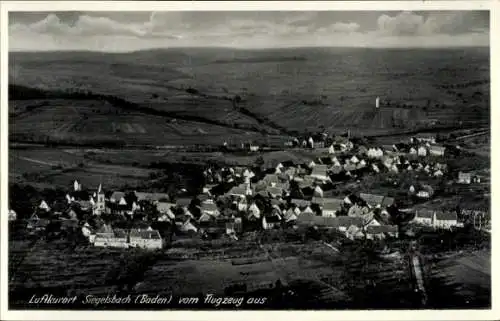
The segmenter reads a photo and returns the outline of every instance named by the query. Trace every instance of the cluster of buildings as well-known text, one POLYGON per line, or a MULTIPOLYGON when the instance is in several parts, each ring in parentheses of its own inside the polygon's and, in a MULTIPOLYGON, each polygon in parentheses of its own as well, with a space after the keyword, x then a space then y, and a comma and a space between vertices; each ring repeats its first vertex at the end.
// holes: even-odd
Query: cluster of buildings
MULTIPOLYGON (((317 229, 337 230, 350 239, 398 237, 398 227, 392 224, 391 211, 397 211, 395 199, 389 195, 378 195, 366 193, 356 193, 335 197, 325 196, 325 191, 332 188, 332 183, 344 177, 355 177, 367 173, 421 171, 437 177, 446 174, 447 166, 438 160, 418 159, 420 147, 425 146, 431 155, 442 156, 445 149, 433 149, 435 141, 432 137, 413 138, 410 144, 398 144, 383 148, 375 147, 355 146, 347 137, 340 137, 327 147, 314 147, 324 149, 323 155, 306 164, 296 165, 290 162, 278 162, 271 168, 263 171, 245 167, 207 168, 203 173, 205 180, 202 193, 194 197, 177 197, 173 200, 167 193, 104 191, 101 185, 93 191, 84 190, 78 181, 73 182, 73 191, 65 196, 65 200, 59 200, 50 205, 42 199, 29 224, 32 229, 43 227, 41 213, 50 213, 54 216, 63 215, 68 220, 79 221, 82 234, 95 246, 161 248, 166 234, 151 227, 158 223, 172 226, 175 231, 181 234, 226 235, 236 240, 238 234, 249 229, 264 229, 311 227, 317 229), (108 224, 90 226, 88 217, 108 217, 113 215, 144 222, 144 227, 126 230, 113 228, 108 224), (413 154, 418 158, 407 157, 413 154)), ((439 228, 458 226, 456 215, 440 212, 427 213, 418 211, 415 218, 416 222, 439 228)), ((430 198, 433 193, 432 187, 424 184, 410 186, 409 193, 421 198, 430 198)), ((461 172, 458 181, 468 181, 461 172)), ((15 213, 11 211, 8 219, 15 219, 15 213)))

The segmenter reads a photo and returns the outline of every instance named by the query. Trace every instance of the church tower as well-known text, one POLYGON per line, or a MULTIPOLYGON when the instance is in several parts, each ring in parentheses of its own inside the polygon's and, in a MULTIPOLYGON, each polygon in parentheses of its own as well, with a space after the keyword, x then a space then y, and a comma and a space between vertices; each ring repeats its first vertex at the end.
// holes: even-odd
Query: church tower
POLYGON ((103 191, 102 190, 102 185, 100 184, 97 191, 97 199, 95 211, 95 214, 98 215, 102 214, 105 210, 105 195, 103 191))

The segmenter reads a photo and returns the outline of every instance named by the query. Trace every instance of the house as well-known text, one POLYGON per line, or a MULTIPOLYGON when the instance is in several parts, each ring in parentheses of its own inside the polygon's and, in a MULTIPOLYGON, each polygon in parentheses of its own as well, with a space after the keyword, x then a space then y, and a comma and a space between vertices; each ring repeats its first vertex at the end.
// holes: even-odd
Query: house
POLYGON ((277 187, 268 187, 266 190, 269 195, 274 198, 281 197, 283 194, 283 190, 281 188, 277 187))
POLYGON ((270 187, 276 186, 276 185, 279 181, 279 179, 277 175, 275 174, 266 174, 262 181, 268 186, 272 186, 270 187))
POLYGON ((381 206, 384 199, 384 196, 371 194, 365 193, 360 193, 360 198, 364 200, 369 206, 374 207, 379 207, 381 206))
POLYGON ((385 196, 381 204, 381 207, 384 208, 391 206, 394 204, 395 200, 393 197, 389 197, 385 196))
POLYGON ((297 219, 298 218, 296 214, 292 208, 290 208, 284 213, 283 218, 286 224, 290 224, 294 223, 297 219))
POLYGON ((398 227, 394 225, 370 225, 366 227, 366 235, 367 239, 383 239, 388 235, 394 237, 398 237, 398 227))
POLYGON ((422 134, 418 134, 414 137, 417 142, 435 144, 436 142, 436 138, 434 135, 425 133, 420 133, 422 134))
POLYGON ((165 202, 161 201, 157 203, 156 202, 156 207, 159 213, 167 213, 170 211, 171 213, 171 208, 172 208, 176 206, 176 204, 169 202, 165 202))
POLYGON ((295 205, 300 208, 304 208, 310 206, 311 204, 311 202, 307 200, 299 199, 292 199, 289 203, 295 205))
POLYGON ((353 155, 350 160, 350 162, 355 164, 359 163, 359 159, 354 155, 353 155))
POLYGON ((323 197, 323 191, 319 185, 314 188, 313 196, 316 197, 323 197))
POLYGON ((433 176, 436 177, 441 177, 443 176, 443 172, 440 170, 438 170, 434 172, 433 176))
POLYGON ((252 192, 249 184, 241 184, 243 185, 235 186, 226 194, 233 196, 240 198, 240 197, 244 197, 247 195, 252 195, 252 192))
POLYGON ((248 211, 248 220, 256 220, 260 219, 261 215, 261 212, 256 203, 253 203, 249 206, 248 211))
POLYGON ((331 167, 330 171, 334 174, 336 175, 341 173, 343 170, 343 166, 338 163, 336 164, 335 164, 331 167))
POLYGON ((48 212, 50 211, 50 208, 47 203, 46 203, 43 199, 38 207, 41 210, 48 212))
POLYGON ((257 145, 250 144, 249 149, 251 152, 258 152, 260 147, 257 145))
POLYGON ((367 165, 365 160, 363 159, 357 164, 356 169, 361 169, 365 167, 367 166, 365 165, 367 165))
POLYGON ((327 170, 326 165, 318 165, 314 167, 310 176, 317 180, 321 181, 322 183, 331 182, 331 180, 328 174, 327 175, 327 170))
POLYGON ((441 146, 433 145, 431 147, 430 145, 429 151, 430 155, 435 156, 444 156, 445 151, 445 147, 441 146))
POLYGON ((134 193, 137 197, 137 201, 148 201, 154 203, 161 201, 169 201, 170 198, 169 198, 168 194, 164 193, 153 193, 139 192, 135 191, 134 193))
POLYGON ((220 213, 218 208, 214 201, 210 199, 208 199, 201 204, 201 214, 206 214, 215 217, 219 216, 220 213))
POLYGON ((430 198, 430 193, 428 191, 424 190, 420 190, 416 195, 417 197, 426 199, 430 198))
POLYGON ((412 184, 409 189, 409 193, 413 194, 414 192, 415 194, 415 188, 412 184))
POLYGON ((443 211, 438 211, 435 216, 434 227, 439 228, 443 228, 445 229, 457 226, 458 224, 457 212, 443 211))
POLYGON ((343 201, 339 199, 329 199, 329 201, 325 203, 324 203, 320 206, 321 210, 322 216, 327 217, 335 217, 340 210, 342 209, 343 201))
POLYGON ((124 192, 116 191, 114 192, 113 192, 109 198, 110 202, 114 203, 118 203, 123 199, 124 199, 125 194, 124 192))
POLYGON ((409 154, 412 155, 417 155, 417 150, 413 147, 412 146, 409 150, 409 154))
POLYGON ((471 182, 471 173, 461 172, 459 172, 458 177, 458 183, 461 184, 470 184, 471 182))
POLYGON ((179 208, 188 208, 190 205, 192 201, 190 198, 178 198, 176 201, 176 207, 179 208))
POLYGON ((368 151, 368 149, 364 146, 362 145, 358 147, 358 155, 366 155, 368 151))
POLYGON ((162 238, 157 230, 147 229, 146 230, 140 229, 132 229, 130 232, 130 246, 135 247, 147 249, 161 249, 163 245, 162 238))
POLYGON ((178 222, 179 224, 175 223, 178 225, 179 231, 180 231, 187 234, 195 233, 199 232, 198 231, 197 227, 193 225, 191 221, 189 219, 183 222, 178 222))
POLYGON ((264 216, 264 217, 262 221, 262 226, 264 230, 274 229, 280 227, 281 223, 281 217, 278 215, 272 215, 270 216, 264 216))
POLYGON ((96 233, 94 241, 94 246, 99 247, 129 248, 129 243, 127 242, 128 236, 126 231, 122 229, 111 229, 111 227, 105 224, 102 229, 96 233))
POLYGON ((416 223, 425 225, 430 226, 434 226, 435 218, 435 213, 434 211, 426 210, 417 210, 415 214, 414 220, 416 223))
POLYGON ((420 146, 417 151, 417 155, 421 157, 423 157, 427 156, 427 148, 424 146, 420 146))
POLYGON ((376 173, 380 173, 380 170, 376 164, 372 164, 372 170, 376 173))
POLYGON ((80 183, 76 180, 75 180, 73 184, 73 189, 76 193, 76 191, 81 191, 82 189, 82 187, 80 183))

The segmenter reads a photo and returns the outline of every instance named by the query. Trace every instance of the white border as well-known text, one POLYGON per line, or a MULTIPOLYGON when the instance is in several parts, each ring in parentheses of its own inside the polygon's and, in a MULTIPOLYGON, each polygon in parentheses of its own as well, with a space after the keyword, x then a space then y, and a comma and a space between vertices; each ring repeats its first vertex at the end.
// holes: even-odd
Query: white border
MULTIPOLYGON (((261 312, 251 311, 219 312, 163 311, 154 312, 142 311, 78 311, 74 312, 58 311, 8 311, 7 288, 8 284, 7 275, 7 236, 6 232, 8 204, 7 194, 8 182, 8 104, 7 99, 8 41, 7 37, 8 23, 8 11, 192 11, 196 10, 217 11, 248 11, 252 10, 269 11, 326 11, 330 10, 343 11, 358 11, 405 10, 413 11, 436 10, 490 10, 491 106, 499 106, 499 93, 492 88, 499 88, 499 74, 500 52, 498 42, 500 16, 498 12, 500 1, 484 1, 339 1, 335 2, 317 1, 289 2, 268 1, 244 2, 225 2, 209 1, 199 2, 185 1, 167 2, 81 1, 77 2, 67 1, 4 1, 0 3, 1 10, 0 21, 1 50, 0 81, 1 88, 0 131, 1 162, 0 171, 1 212, 0 219, 2 229, 0 235, 1 239, 0 320, 137 320, 162 320, 166 319, 177 320, 217 320, 221 318, 236 318, 246 320, 281 318, 289 320, 337 319, 346 320, 499 320, 500 316, 498 307, 499 297, 496 284, 500 284, 496 273, 492 273, 492 310, 434 310, 414 311, 410 310, 388 311, 357 311, 337 312, 275 311, 261 312)), ((500 161, 499 151, 491 148, 491 171, 492 193, 495 196, 496 169, 494 165, 500 161)), ((500 111, 491 107, 492 127, 492 147, 497 140, 499 132, 494 125, 495 119, 499 119, 500 111)), ((498 256, 492 251, 492 271, 497 271, 499 267, 497 260, 498 256)), ((498 239, 492 232, 492 247, 497 249, 498 239)), ((499 208, 497 201, 492 197, 492 213, 499 208)), ((493 227, 497 220, 492 217, 493 227)))

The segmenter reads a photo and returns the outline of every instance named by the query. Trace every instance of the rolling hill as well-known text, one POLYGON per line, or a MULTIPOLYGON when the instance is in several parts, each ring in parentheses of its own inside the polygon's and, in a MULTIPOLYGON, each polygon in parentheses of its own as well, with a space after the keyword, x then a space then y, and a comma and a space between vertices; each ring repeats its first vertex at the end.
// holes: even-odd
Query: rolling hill
POLYGON ((10 96, 11 139, 16 139, 37 131, 53 138, 72 136, 85 139, 117 140, 142 144, 181 144, 187 141, 204 144, 220 144, 225 138, 237 141, 260 140, 269 135, 284 137, 323 127, 331 131, 343 131, 348 128, 355 132, 372 135, 442 126, 471 126, 489 124, 489 54, 487 49, 419 50, 395 49, 299 48, 294 49, 248 50, 204 48, 182 48, 150 50, 118 54, 87 52, 12 53, 9 58, 9 80, 11 85, 67 93, 63 95, 47 95, 28 97, 24 94, 10 96), (381 109, 374 109, 375 97, 381 97, 381 109), (111 102, 115 109, 111 111, 102 101, 111 102))

